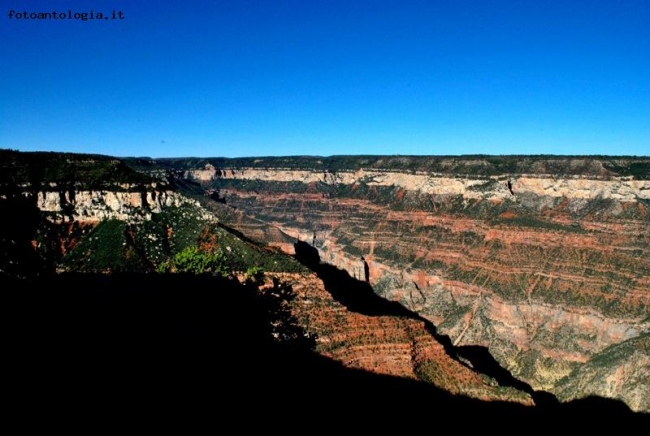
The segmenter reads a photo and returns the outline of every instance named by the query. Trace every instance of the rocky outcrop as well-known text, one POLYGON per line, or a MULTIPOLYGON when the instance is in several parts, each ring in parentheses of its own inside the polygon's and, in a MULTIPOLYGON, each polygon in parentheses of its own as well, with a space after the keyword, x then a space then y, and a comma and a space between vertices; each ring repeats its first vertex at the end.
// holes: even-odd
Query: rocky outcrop
POLYGON ((100 221, 104 219, 116 219, 126 221, 131 221, 141 219, 145 220, 150 219, 152 213, 159 213, 164 207, 178 206, 189 200, 169 189, 161 190, 154 185, 149 187, 135 186, 123 186, 124 190, 116 191, 101 190, 93 191, 57 190, 39 191, 33 194, 37 205, 41 211, 53 214, 65 221, 100 221))
POLYGON ((69 153, 31 152, 21 152, 10 150, 0 150, 0 200, 26 199, 39 209, 50 221, 61 222, 78 222, 95 223, 105 219, 114 219, 126 221, 147 220, 151 218, 151 214, 160 212, 165 207, 178 206, 191 200, 178 193, 161 176, 152 177, 133 170, 121 160, 109 156, 69 153))
MULTIPOLYGON (((177 207, 186 203, 198 204, 197 200, 192 200, 167 187, 159 187, 156 183, 149 185, 121 185, 115 189, 77 190, 73 188, 59 188, 54 184, 35 190, 27 186, 22 187, 19 194, 29 200, 43 213, 45 217, 54 222, 82 222, 88 224, 97 223, 102 220, 113 219, 129 222, 150 220, 152 214, 159 213, 166 207, 177 207)), ((214 219, 213 215, 205 211, 205 218, 214 219)), ((0 200, 8 197, 5 195, 0 195, 0 200)))

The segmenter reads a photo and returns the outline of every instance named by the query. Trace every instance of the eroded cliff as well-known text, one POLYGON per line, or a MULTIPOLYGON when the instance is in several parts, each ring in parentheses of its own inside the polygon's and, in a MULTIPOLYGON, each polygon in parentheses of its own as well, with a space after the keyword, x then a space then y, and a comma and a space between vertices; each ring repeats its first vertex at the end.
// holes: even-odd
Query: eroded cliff
POLYGON ((256 220, 278 227, 285 236, 276 240, 271 231, 264 234, 268 242, 292 252, 285 235, 315 247, 323 261, 348 271, 352 276, 367 281, 378 295, 399 303, 434 323, 457 346, 486 346, 501 365, 535 388, 554 392, 565 400, 594 394, 623 400, 634 410, 650 411, 650 395, 647 341, 636 340, 650 331, 650 212, 650 160, 641 158, 482 158, 365 159, 361 157, 347 166, 320 158, 239 160, 236 167, 226 160, 211 161, 179 172, 182 176, 198 182, 215 197, 248 216, 229 223, 243 231, 254 230, 256 220), (632 354, 612 353, 612 347, 635 340, 635 368, 624 365, 632 354), (593 377, 595 362, 606 362, 607 377, 593 377))

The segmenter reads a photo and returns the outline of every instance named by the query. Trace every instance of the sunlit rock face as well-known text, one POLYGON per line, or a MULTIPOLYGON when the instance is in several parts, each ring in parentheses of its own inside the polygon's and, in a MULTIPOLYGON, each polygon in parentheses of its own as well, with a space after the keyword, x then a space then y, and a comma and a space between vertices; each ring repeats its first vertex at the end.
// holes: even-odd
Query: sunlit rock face
POLYGON ((57 221, 65 221, 98 222, 104 219, 114 219, 128 221, 150 219, 152 213, 159 213, 164 207, 178 206, 190 200, 170 189, 158 189, 154 186, 122 186, 120 190, 82 190, 78 191, 73 189, 57 190, 56 186, 52 186, 47 190, 40 190, 36 192, 25 191, 24 195, 32 199, 41 211, 48 213, 50 218, 57 221))
MULTIPOLYGON (((477 372, 450 356, 443 347, 427 329, 423 320, 401 314, 391 313, 390 309, 378 310, 369 316, 362 307, 352 310, 334 299, 326 287, 327 280, 322 280, 315 274, 275 274, 291 286, 296 298, 292 305, 292 312, 316 339, 316 352, 340 362, 349 368, 361 369, 377 374, 389 375, 414 380, 424 380, 452 394, 489 401, 504 401, 527 405, 534 405, 530 394, 513 387, 500 386, 496 381, 477 372)), ((351 279, 339 285, 348 285, 347 292, 359 292, 359 282, 351 279)))
POLYGON ((336 165, 324 158, 238 160, 236 166, 224 159, 196 168, 185 168, 184 177, 197 182, 242 214, 228 223, 244 232, 256 232, 267 241, 291 252, 287 238, 307 242, 318 250, 321 260, 348 271, 350 275, 369 282, 377 294, 402 305, 429 320, 456 345, 485 345, 502 366, 535 388, 556 393, 563 400, 595 395, 623 400, 634 410, 650 411, 648 364, 650 352, 647 339, 650 323, 650 159, 587 158, 429 158, 423 162, 410 158, 360 158, 336 165), (259 232, 259 222, 277 227, 281 233, 259 232))

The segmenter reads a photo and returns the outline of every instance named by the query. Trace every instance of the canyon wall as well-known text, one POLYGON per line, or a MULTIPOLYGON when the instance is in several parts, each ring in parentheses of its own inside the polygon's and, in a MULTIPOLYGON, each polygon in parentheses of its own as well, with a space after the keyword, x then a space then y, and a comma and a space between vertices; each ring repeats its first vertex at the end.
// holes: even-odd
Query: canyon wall
MULTIPOLYGON (((248 217, 227 223, 246 233, 256 221, 280 228, 284 238, 275 238, 267 231, 266 242, 292 253, 286 237, 305 242, 317 249, 322 261, 336 266, 369 283, 378 295, 399 303, 435 324, 458 347, 477 345, 487 347, 500 364, 535 389, 552 392, 564 401, 591 395, 622 399, 634 410, 650 411, 650 225, 650 178, 614 170, 612 161, 567 158, 554 162, 538 159, 523 172, 473 171, 484 167, 480 161, 466 162, 465 171, 440 169, 445 163, 439 163, 435 171, 370 168, 310 169, 256 162, 248 166, 229 167, 211 164, 183 170, 183 178, 198 182, 211 194, 248 217)), ((615 168, 632 168, 640 162, 617 160, 615 168)))
MULTIPOLYGON (((97 223, 102 220, 109 219, 115 219, 129 222, 151 219, 151 214, 160 212, 167 207, 176 207, 188 202, 198 203, 169 188, 154 183, 147 185, 139 185, 122 184, 113 189, 99 189, 95 190, 77 189, 69 187, 58 187, 55 183, 35 189, 28 185, 22 186, 20 190, 20 195, 36 206, 45 216, 54 222, 72 222, 97 223)), ((0 199, 8 198, 6 194, 0 194, 0 199)))

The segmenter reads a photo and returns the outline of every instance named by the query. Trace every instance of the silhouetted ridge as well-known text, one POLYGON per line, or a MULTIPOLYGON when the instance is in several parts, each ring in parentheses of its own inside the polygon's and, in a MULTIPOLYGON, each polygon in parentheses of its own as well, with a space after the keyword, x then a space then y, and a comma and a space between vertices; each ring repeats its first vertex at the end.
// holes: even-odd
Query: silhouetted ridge
MULTIPOLYGON (((4 320, 10 328, 5 349, 9 386, 5 392, 12 400, 11 407, 31 415, 64 417, 63 410, 106 419, 117 406, 143 412, 152 409, 177 414, 181 411, 201 411, 208 416, 218 416, 220 424, 239 423, 242 409, 250 420, 262 420, 270 428, 281 428, 293 419, 308 416, 334 423, 381 429, 388 425, 407 426, 412 421, 404 416, 429 417, 461 430, 490 428, 492 424, 531 423, 530 419, 545 418, 544 410, 510 403, 481 401, 452 395, 429 384, 344 368, 340 363, 316 355, 307 347, 288 347, 273 341, 269 328, 279 312, 272 299, 260 298, 255 288, 228 278, 186 274, 89 274, 68 273, 29 280, 2 278, 4 320), (461 411, 473 421, 450 419, 461 411)), ((593 413, 600 413, 599 417, 619 418, 631 423, 646 416, 631 413, 626 407, 607 401, 588 400, 553 409, 553 417, 569 416, 588 425, 593 413)), ((370 312, 409 315, 405 309, 397 310, 394 304, 380 304, 373 299, 370 312)), ((334 271, 333 287, 344 277, 334 271)), ((326 267, 320 271, 326 275, 334 270, 326 267)), ((361 299, 352 301, 352 305, 364 305, 361 299)), ((368 287, 359 288, 365 297, 368 287)))

